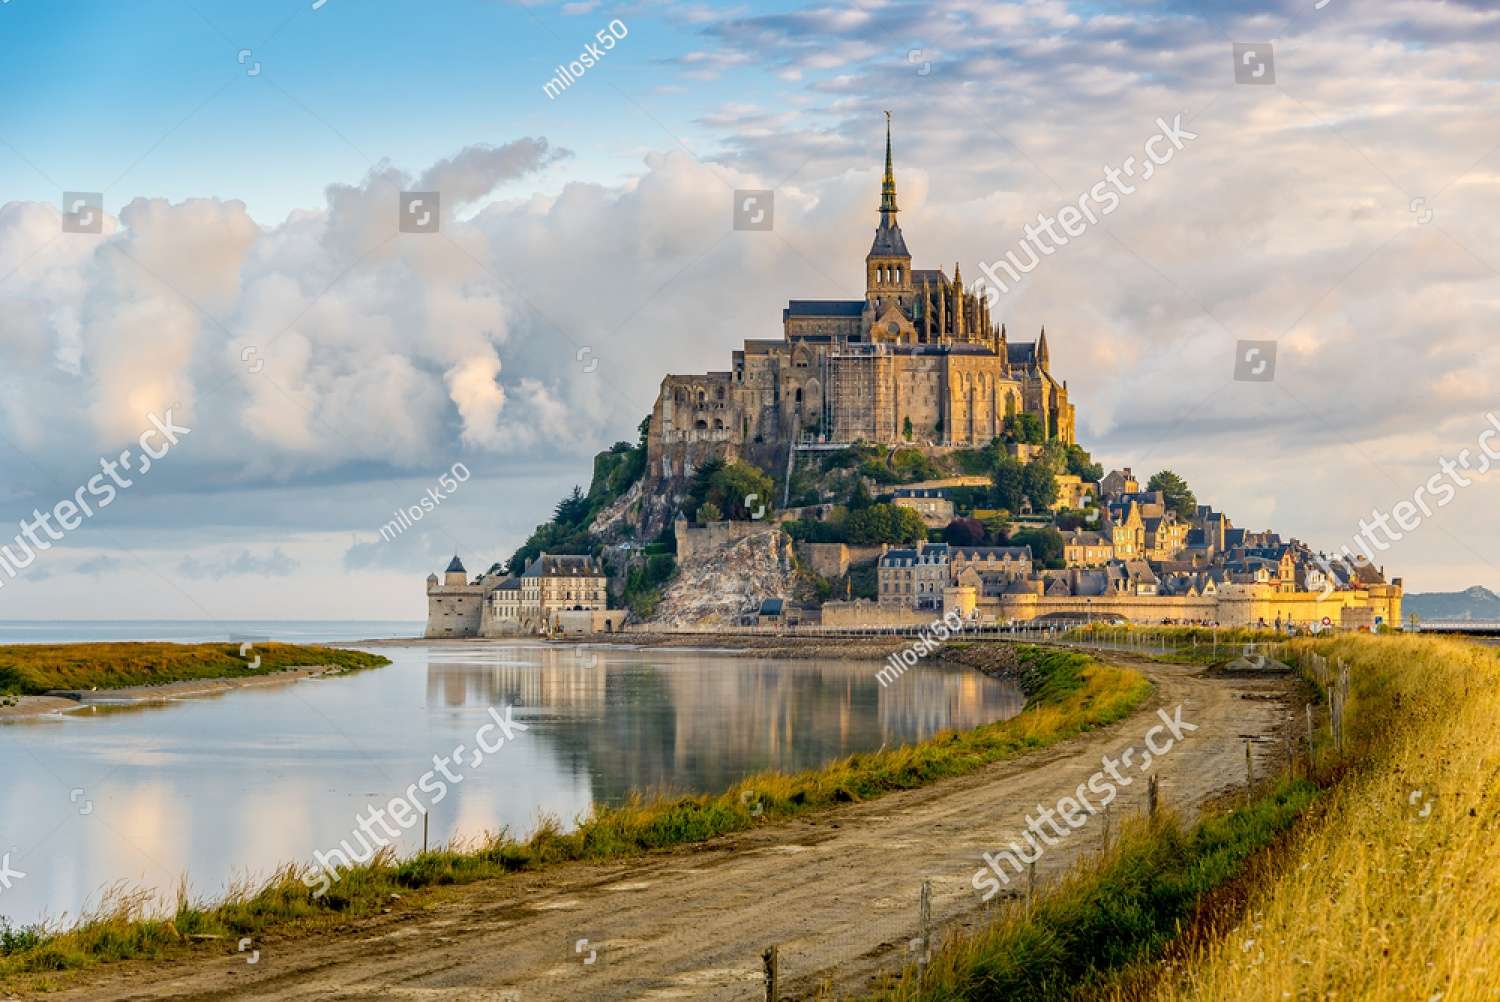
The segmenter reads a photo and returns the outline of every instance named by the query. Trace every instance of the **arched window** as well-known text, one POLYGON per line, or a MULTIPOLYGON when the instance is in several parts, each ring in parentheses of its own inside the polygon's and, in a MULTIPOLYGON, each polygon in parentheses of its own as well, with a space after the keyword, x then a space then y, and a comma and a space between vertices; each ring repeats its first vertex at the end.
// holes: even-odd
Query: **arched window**
POLYGON ((796 403, 801 403, 803 398, 803 392, 800 387, 795 390, 794 398, 796 403))
POLYGON ((694 428, 698 430, 707 430, 708 426, 707 421, 700 419, 695 422, 694 428))
POLYGON ((697 393, 697 400, 700 405, 706 401, 706 395, 705 390, 699 389, 697 393))
POLYGON ((721 401, 724 399, 725 393, 724 387, 720 386, 715 389, 715 399, 721 401))

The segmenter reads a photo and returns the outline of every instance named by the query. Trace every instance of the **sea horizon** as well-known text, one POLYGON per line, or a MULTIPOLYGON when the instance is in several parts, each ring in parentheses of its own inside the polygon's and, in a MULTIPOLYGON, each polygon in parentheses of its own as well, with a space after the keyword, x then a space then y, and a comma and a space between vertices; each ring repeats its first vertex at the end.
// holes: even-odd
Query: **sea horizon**
POLYGON ((377 639, 421 638, 426 624, 421 620, 345 619, 297 619, 287 618, 230 620, 188 619, 57 619, 0 619, 0 645, 102 642, 153 642, 207 643, 259 639, 292 643, 348 643, 377 639))

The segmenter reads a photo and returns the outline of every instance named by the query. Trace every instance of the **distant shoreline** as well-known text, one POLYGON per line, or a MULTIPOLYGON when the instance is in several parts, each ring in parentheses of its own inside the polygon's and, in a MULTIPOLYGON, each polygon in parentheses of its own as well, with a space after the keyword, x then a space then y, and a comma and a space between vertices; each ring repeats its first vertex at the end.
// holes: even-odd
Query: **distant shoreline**
POLYGON ((186 644, 171 642, 105 642, 20 645, 0 645, 0 720, 55 714, 103 705, 127 706, 219 692, 265 682, 286 681, 389 665, 390 659, 376 653, 323 645, 300 645, 246 640, 237 645, 230 643, 186 644))
MULTIPOLYGON (((389 638, 361 640, 351 646, 406 646, 414 644, 459 647, 470 645, 525 641, 540 646, 594 646, 652 650, 693 650, 739 656, 802 660, 831 658, 882 663, 891 655, 913 646, 916 636, 887 636, 854 638, 819 636, 789 636, 704 633, 698 634, 640 632, 558 637, 554 638, 528 637, 389 638)), ((1012 645, 1004 642, 980 643, 962 638, 936 645, 930 662, 968 667, 998 678, 1014 675, 1009 655, 1002 653, 1012 645)))
POLYGON ((22 695, 16 705, 0 706, 0 722, 51 715, 59 715, 102 707, 124 707, 164 703, 177 699, 218 694, 247 687, 299 681, 345 670, 337 665, 284 668, 274 673, 250 676, 195 679, 103 690, 98 693, 109 698, 90 701, 50 695, 22 695))

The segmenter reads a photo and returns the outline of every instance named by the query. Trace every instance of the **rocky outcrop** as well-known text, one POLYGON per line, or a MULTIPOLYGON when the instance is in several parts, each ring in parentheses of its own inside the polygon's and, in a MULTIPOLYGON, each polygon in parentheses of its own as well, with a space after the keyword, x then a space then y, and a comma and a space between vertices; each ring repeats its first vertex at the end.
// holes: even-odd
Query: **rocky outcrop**
POLYGON ((649 543, 671 526, 672 520, 686 497, 688 484, 679 480, 659 480, 648 482, 645 478, 636 481, 620 498, 597 513, 589 528, 590 534, 609 545, 628 541, 649 543))
POLYGON ((767 527, 680 565, 678 574, 669 584, 652 622, 667 626, 689 626, 736 625, 744 614, 755 612, 764 598, 791 597, 796 587, 794 562, 790 537, 778 529, 767 527))

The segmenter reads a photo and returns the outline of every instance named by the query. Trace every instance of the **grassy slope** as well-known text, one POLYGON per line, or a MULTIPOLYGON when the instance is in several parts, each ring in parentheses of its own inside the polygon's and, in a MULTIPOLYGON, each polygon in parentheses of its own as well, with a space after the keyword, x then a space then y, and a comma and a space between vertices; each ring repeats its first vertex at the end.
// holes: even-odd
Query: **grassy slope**
POLYGON ((1025 711, 1013 719, 962 732, 944 732, 914 745, 841 759, 822 769, 793 774, 769 773, 754 776, 719 795, 665 797, 597 810, 567 834, 552 822, 522 841, 502 831, 466 851, 439 849, 401 861, 386 855, 344 875, 324 897, 314 900, 297 867, 289 866, 260 888, 211 905, 180 898, 172 918, 141 918, 141 901, 130 900, 67 931, 15 930, 0 934, 0 985, 19 974, 63 970, 96 962, 164 954, 198 933, 228 937, 329 926, 388 907, 391 893, 403 893, 403 908, 412 905, 411 889, 480 880, 565 860, 601 860, 699 841, 831 804, 867 799, 964 773, 1124 718, 1150 696, 1150 683, 1132 670, 1103 665, 1081 654, 1023 647, 1023 685, 1030 695, 1025 711), (750 813, 758 804, 760 819, 750 813))
POLYGON ((924 979, 909 967, 895 985, 877 996, 886 1002, 940 1002, 1023 999, 1029 1002, 1064 1002, 1128 965, 1154 954, 1170 941, 1204 895, 1234 879, 1251 856, 1276 841, 1314 800, 1318 789, 1308 781, 1287 779, 1274 784, 1251 803, 1222 815, 1208 817, 1188 831, 1165 813, 1153 824, 1132 820, 1110 850, 1077 867, 1061 884, 1038 896, 1035 906, 1003 909, 998 920, 972 933, 951 937, 935 952, 924 979))
POLYGON ((1110 855, 1090 862, 1030 909, 1008 909, 996 923, 943 944, 922 983, 911 969, 883 998, 908 1002, 960 999, 1150 999, 1154 1002, 1254 998, 1493 1000, 1500 977, 1500 858, 1494 852, 1500 821, 1500 652, 1454 640, 1360 637, 1298 644, 1350 662, 1352 686, 1346 717, 1349 745, 1340 756, 1329 750, 1326 722, 1320 738, 1320 790, 1307 780, 1282 777, 1259 789, 1253 802, 1226 814, 1211 815, 1187 834, 1171 822, 1134 830, 1110 855), (1186 925, 1191 941, 1174 943, 1174 964, 1150 964, 1186 925))
POLYGON ((1346 717, 1351 744, 1349 773, 1330 796, 1322 822, 1301 834, 1277 861, 1273 876, 1252 896, 1248 918, 1191 959, 1185 970, 1156 987, 1157 1000, 1279 998, 1494 1000, 1500 979, 1500 735, 1500 651, 1461 641, 1406 638, 1356 638, 1319 649, 1350 662, 1352 690, 1346 717))
POLYGON ((1095 643, 1133 645, 1143 656, 1154 657, 1160 652, 1160 660, 1209 664, 1230 660, 1238 656, 1247 644, 1261 645, 1255 649, 1261 653, 1267 653, 1267 645, 1288 643, 1290 638, 1274 631, 1249 628, 1170 626, 1116 626, 1095 624, 1075 628, 1064 633, 1064 639, 1086 645, 1095 643))
POLYGON ((331 665, 349 669, 390 664, 389 660, 378 655, 326 647, 269 643, 257 645, 242 658, 238 644, 96 643, 90 644, 0 645, 0 694, 33 695, 56 689, 108 689, 189 680, 262 675, 292 667, 331 665), (261 663, 253 669, 250 662, 258 656, 261 663))

